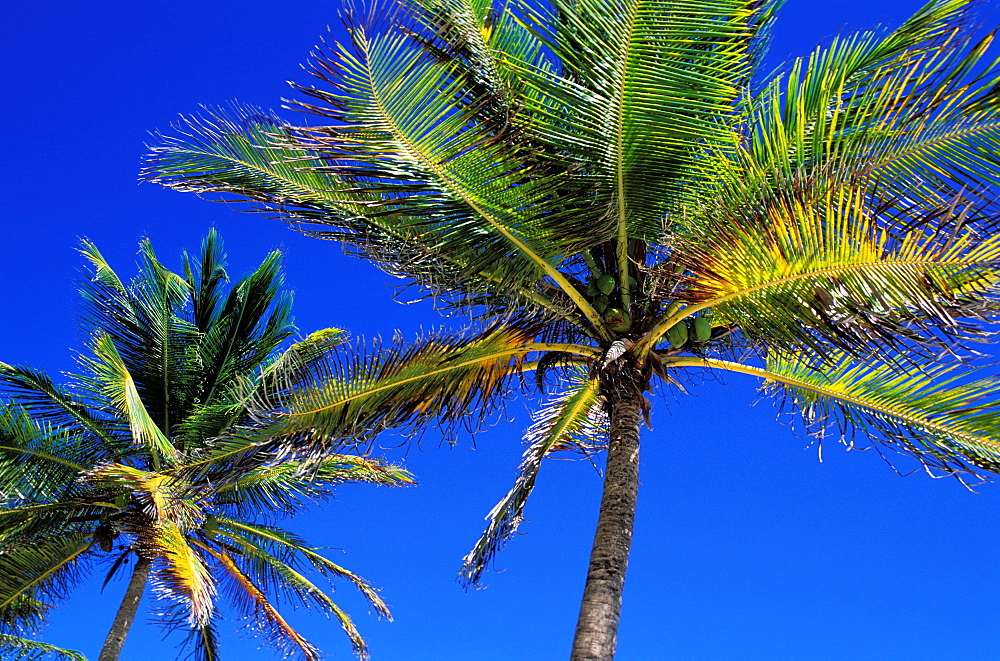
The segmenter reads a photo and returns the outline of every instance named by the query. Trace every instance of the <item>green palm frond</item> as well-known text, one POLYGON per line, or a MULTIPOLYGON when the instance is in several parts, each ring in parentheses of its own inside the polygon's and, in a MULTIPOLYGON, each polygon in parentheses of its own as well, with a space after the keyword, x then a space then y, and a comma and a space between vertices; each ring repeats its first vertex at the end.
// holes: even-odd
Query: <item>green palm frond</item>
POLYGON ((0 553, 32 544, 43 544, 50 540, 70 535, 74 536, 89 534, 91 526, 87 527, 77 522, 80 518, 100 519, 101 509, 82 501, 61 501, 61 502, 19 506, 0 509, 0 553))
POLYGON ((859 432, 917 458, 926 466, 950 473, 980 468, 1000 473, 1000 379, 993 377, 974 379, 977 372, 959 364, 942 364, 902 370, 897 366, 870 360, 860 362, 843 355, 833 355, 822 371, 784 357, 770 356, 766 369, 776 377, 765 385, 765 390, 793 401, 806 424, 818 435, 833 433, 847 439, 859 432))
POLYGON ((225 255, 222 243, 215 229, 211 228, 202 242, 200 259, 194 265, 191 257, 185 252, 183 256, 183 263, 185 279, 192 293, 193 325, 203 334, 211 329, 217 321, 221 305, 222 288, 230 280, 226 271, 225 255))
MULTIPOLYGON (((80 290, 85 302, 83 322, 94 344, 102 337, 109 337, 119 358, 112 358, 112 363, 121 363, 113 371, 126 370, 149 417, 170 434, 178 398, 182 399, 191 386, 189 371, 173 368, 191 360, 190 349, 197 342, 198 332, 183 312, 192 292, 183 278, 170 272, 160 263, 147 240, 140 244, 140 273, 128 286, 122 285, 94 244, 84 241, 81 251, 96 271, 80 290)), ((96 403, 114 410, 119 405, 108 399, 104 389, 110 368, 84 362, 102 375, 95 378, 80 377, 81 385, 96 403)), ((105 346, 91 348, 93 353, 110 350, 105 346)))
POLYGON ((48 658, 61 659, 65 661, 86 661, 86 657, 82 653, 72 650, 65 649, 46 643, 3 633, 0 633, 0 654, 3 658, 11 660, 38 661, 48 658))
POLYGON ((518 364, 527 354, 544 346, 531 344, 531 331, 509 327, 489 329, 477 334, 429 334, 410 344, 397 337, 389 346, 376 341, 367 349, 358 343, 351 351, 346 347, 328 355, 326 361, 313 363, 308 373, 300 377, 291 396, 259 402, 256 408, 270 414, 257 433, 263 432, 266 437, 286 437, 299 449, 315 443, 317 449, 363 443, 387 429, 414 430, 421 422, 434 419, 445 425, 458 425, 471 430, 496 409, 507 384, 518 373, 518 364))
POLYGON ((94 383, 106 396, 124 420, 128 421, 134 443, 148 447, 154 459, 154 463, 163 460, 172 463, 176 461, 176 450, 164 433, 150 415, 141 398, 135 381, 124 362, 112 338, 106 335, 95 338, 92 348, 94 358, 85 358, 86 364, 94 372, 94 383))
MULTIPOLYGON (((544 125, 545 138, 585 154, 585 161, 599 172, 597 208, 588 215, 607 213, 616 218, 618 245, 623 246, 626 238, 652 240, 659 232, 661 214, 683 202, 697 202, 706 182, 714 178, 718 160, 734 149, 733 119, 764 43, 777 3, 737 0, 638 0, 566 2, 557 0, 550 12, 534 14, 535 25, 554 50, 564 71, 564 81, 540 74, 538 85, 564 87, 561 96, 576 95, 574 101, 553 107, 544 125)), ((619 252, 619 271, 626 271, 624 247, 619 252)))
POLYGON ((422 28, 420 24, 374 28, 351 25, 352 47, 336 46, 316 59, 312 71, 335 91, 307 90, 321 104, 305 106, 332 121, 336 129, 301 129, 304 139, 310 139, 329 162, 331 170, 382 201, 373 211, 381 215, 394 215, 406 222, 420 222, 421 231, 434 235, 439 253, 469 255, 469 270, 503 270, 503 280, 516 284, 535 281, 547 274, 559 283, 560 276, 549 262, 558 255, 578 252, 583 225, 565 216, 553 218, 543 212, 561 175, 537 171, 525 162, 518 145, 497 138, 492 121, 479 122, 471 117, 481 99, 465 99, 468 82, 456 60, 432 58, 412 47, 412 30, 422 28), (534 210, 530 217, 521 212, 526 206, 534 210), (504 267, 496 262, 506 258, 504 267))
POLYGON ((747 155, 757 167, 790 175, 802 167, 815 168, 832 161, 842 167, 869 156, 888 140, 919 132, 922 122, 939 111, 959 117, 963 109, 949 98, 963 82, 962 76, 982 53, 980 48, 963 49, 969 3, 962 0, 932 0, 899 28, 887 34, 866 32, 835 38, 829 46, 816 49, 809 57, 796 60, 787 73, 774 77, 757 95, 750 110, 750 143, 747 155))
POLYGON ((40 426, 25 407, 8 403, 0 411, 0 504, 41 499, 61 498, 73 491, 73 481, 77 473, 85 468, 94 458, 93 447, 83 443, 81 437, 59 432, 40 426))
POLYGON ((88 567, 84 555, 91 546, 90 535, 57 535, 37 545, 25 544, 13 549, 5 549, 0 555, 0 630, 15 633, 37 630, 43 622, 47 613, 57 601, 63 600, 82 577, 88 567))
POLYGON ((91 409, 84 398, 54 383, 47 375, 31 368, 0 363, 0 393, 31 412, 33 420, 53 430, 67 430, 72 432, 81 445, 80 451, 86 450, 97 461, 119 456, 131 450, 131 444, 127 438, 128 428, 109 418, 104 411, 98 412, 91 409))
POLYGON ((647 336, 653 340, 680 318, 708 308, 724 322, 736 325, 748 336, 777 348, 806 348, 821 354, 831 344, 853 352, 864 346, 879 348, 894 347, 903 339, 935 343, 935 332, 959 337, 965 328, 958 319, 988 316, 1000 281, 1000 238, 982 223, 965 223, 966 218, 928 216, 910 219, 909 227, 886 226, 865 182, 851 188, 841 188, 816 201, 777 198, 755 215, 721 217, 678 245, 678 259, 687 269, 687 281, 677 296, 690 306, 661 320, 647 336))
POLYGON ((727 182, 726 192, 737 204, 750 205, 761 202, 761 192, 799 178, 802 172, 826 170, 847 181, 856 176, 878 176, 882 191, 925 207, 946 206, 954 198, 976 190, 976 206, 992 208, 996 204, 981 194, 984 188, 1000 183, 1000 161, 995 157, 1000 143, 1000 118, 996 101, 1000 72, 995 63, 987 64, 985 57, 993 35, 973 43, 967 17, 969 2, 952 0, 934 0, 897 30, 885 35, 869 32, 835 39, 831 45, 795 62, 788 74, 776 77, 755 99, 748 118, 751 142, 731 163, 734 169, 719 178, 727 182))
MULTIPOLYGON (((428 231, 428 223, 423 218, 384 212, 381 197, 342 180, 312 150, 282 146, 290 127, 280 119, 252 108, 237 108, 230 117, 217 112, 205 118, 190 118, 178 129, 179 137, 163 137, 164 146, 153 148, 142 177, 179 190, 207 193, 227 193, 246 198, 288 219, 305 221, 305 233, 321 238, 342 241, 357 253, 374 261, 391 274, 408 276, 454 305, 465 307, 483 302, 496 307, 498 294, 514 297, 519 304, 536 305, 549 312, 566 313, 567 301, 552 301, 536 290, 535 283, 522 277, 513 283, 514 270, 506 266, 508 262, 480 255, 479 239, 457 251, 444 252, 438 233, 428 231), (449 284, 460 281, 474 284, 477 296, 451 297, 449 284)), ((437 224, 452 222, 450 217, 440 217, 437 224)))
POLYGON ((75 479, 93 457, 93 447, 82 442, 84 438, 62 432, 56 433, 38 426, 25 408, 12 404, 0 410, 0 554, 25 545, 40 544, 65 536, 76 536, 86 531, 86 525, 79 522, 81 517, 96 520, 106 509, 75 479))
POLYGON ((214 324, 203 335, 200 348, 200 357, 212 379, 203 386, 204 393, 200 399, 206 403, 212 403, 219 384, 237 377, 250 375, 255 368, 266 362, 282 342, 291 335, 291 300, 288 292, 282 292, 281 252, 273 251, 267 255, 258 268, 234 285, 215 313, 214 324))
POLYGON ((543 44, 515 16, 511 6, 496 9, 491 2, 480 0, 419 0, 400 9, 410 15, 424 29, 411 32, 410 36, 430 57, 462 63, 466 97, 477 102, 469 111, 479 123, 490 126, 494 137, 510 140, 524 140, 531 123, 524 112, 524 98, 532 96, 532 91, 519 76, 519 64, 527 63, 545 67, 548 63, 542 56, 543 44))
POLYGON ((366 483, 387 486, 403 486, 415 484, 412 475, 398 466, 381 464, 378 460, 349 455, 334 454, 315 461, 283 461, 249 469, 227 480, 225 474, 216 475, 209 466, 203 469, 209 482, 214 485, 211 497, 215 503, 245 514, 258 512, 293 513, 308 504, 331 498, 333 486, 346 483, 366 483))
POLYGON ((535 414, 535 422, 527 431, 525 438, 526 446, 514 486, 486 517, 489 525, 473 549, 463 560, 460 579, 465 586, 477 584, 493 558, 514 535, 523 519, 522 512, 535 484, 543 459, 548 455, 559 450, 596 449, 602 446, 606 432, 606 418, 603 398, 598 391, 600 381, 587 375, 586 371, 577 371, 568 379, 570 386, 535 414))

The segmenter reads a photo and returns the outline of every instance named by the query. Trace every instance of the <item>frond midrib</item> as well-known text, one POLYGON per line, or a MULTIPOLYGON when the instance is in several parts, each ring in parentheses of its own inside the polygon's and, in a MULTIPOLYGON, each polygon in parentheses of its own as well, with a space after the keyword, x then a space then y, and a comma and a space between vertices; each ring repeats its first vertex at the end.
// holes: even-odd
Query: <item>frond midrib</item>
POLYGON ((953 430, 943 423, 938 423, 916 416, 911 413, 903 412, 845 393, 830 389, 789 376, 780 374, 764 369, 740 363, 718 359, 682 357, 664 362, 677 367, 692 366, 711 367, 756 376, 762 379, 776 381, 822 394, 834 399, 839 400, 900 420, 931 432, 939 432, 968 441, 971 446, 984 445, 994 450, 1000 458, 1000 442, 975 436, 967 432, 953 430))
POLYGON ((887 260, 829 267, 786 276, 755 285, 699 303, 685 307, 656 323, 637 344, 636 352, 641 355, 649 351, 663 333, 682 320, 700 311, 761 290, 801 280, 828 275, 834 275, 851 271, 872 270, 880 270, 905 266, 930 266, 935 267, 958 266, 973 266, 994 263, 989 261, 979 260, 972 261, 960 260, 887 260))
POLYGON ((364 69, 366 84, 375 102, 380 116, 391 129, 393 134, 410 155, 436 175, 444 183, 451 192, 459 198, 525 256, 540 267, 545 274, 553 279, 578 307, 604 339, 608 339, 607 331, 600 317, 591 305, 557 269, 530 248, 498 219, 485 209, 482 202, 474 197, 449 174, 419 148, 393 120, 381 98, 367 62, 370 62, 370 54, 367 49, 369 43, 364 41, 366 62, 364 69))

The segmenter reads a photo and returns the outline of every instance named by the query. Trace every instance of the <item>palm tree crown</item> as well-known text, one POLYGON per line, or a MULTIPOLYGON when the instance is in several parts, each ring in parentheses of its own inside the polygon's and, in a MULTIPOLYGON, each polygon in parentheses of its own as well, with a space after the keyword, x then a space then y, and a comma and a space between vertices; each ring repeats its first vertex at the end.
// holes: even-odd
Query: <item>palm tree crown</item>
POLYGON ((534 369, 539 383, 554 375, 559 385, 531 428, 516 485, 488 516, 488 530, 465 561, 462 578, 474 583, 517 526, 545 456, 557 451, 607 449, 605 489, 573 658, 611 658, 638 483, 639 425, 651 406, 644 394, 658 381, 680 385, 691 370, 727 370, 760 376, 767 392, 788 400, 816 434, 865 435, 946 474, 1000 470, 996 378, 976 378, 965 342, 981 338, 995 313, 1000 269, 994 188, 1000 177, 1000 72, 984 58, 991 38, 972 40, 965 0, 932 0, 896 30, 840 37, 775 76, 761 77, 757 71, 778 2, 747 0, 400 0, 346 13, 350 43, 325 46, 312 56, 318 87, 298 85, 298 108, 321 120, 305 127, 250 108, 188 120, 150 154, 143 177, 179 190, 242 197, 319 238, 338 240, 393 274, 408 278, 444 306, 469 313, 478 325, 472 330, 341 356, 318 371, 333 386, 310 388, 272 413, 282 425, 347 438, 396 426, 418 428, 432 419, 459 422, 488 411, 517 376, 534 369))
MULTIPOLYGON (((393 486, 413 483, 406 470, 371 459, 330 452, 320 459, 308 459, 252 416, 255 402, 287 399, 307 366, 343 341, 343 332, 329 328, 279 351, 292 333, 289 293, 283 292, 279 252, 271 252, 254 272, 229 286, 221 243, 213 230, 204 240, 199 260, 184 259, 184 276, 169 271, 158 261, 148 241, 141 243, 141 273, 129 284, 123 283, 92 244, 85 242, 82 250, 92 269, 82 291, 88 340, 81 373, 65 388, 38 371, 0 363, 0 391, 10 401, 0 412, 0 639, 12 655, 47 651, 26 639, 43 621, 52 601, 64 598, 83 573, 107 557, 111 566, 105 582, 134 557, 130 612, 133 616, 146 581, 167 605, 166 626, 188 631, 200 659, 217 659, 217 594, 226 597, 278 650, 312 660, 319 651, 290 626, 274 605, 277 596, 336 616, 359 654, 366 655, 365 644, 349 617, 307 576, 308 570, 356 584, 380 614, 389 616, 385 603, 365 580, 327 559, 295 534, 273 525, 276 518, 297 512, 308 503, 328 497, 334 484, 364 482, 393 486)), ((117 658, 131 619, 124 602, 100 659, 117 658)))

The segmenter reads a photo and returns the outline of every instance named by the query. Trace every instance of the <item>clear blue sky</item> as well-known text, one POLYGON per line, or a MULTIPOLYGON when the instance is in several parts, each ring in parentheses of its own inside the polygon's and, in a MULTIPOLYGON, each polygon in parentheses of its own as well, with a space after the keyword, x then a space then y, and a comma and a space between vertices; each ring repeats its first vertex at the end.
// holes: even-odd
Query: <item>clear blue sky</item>
MULTIPOLYGON (((1000 634, 1000 492, 990 483, 972 494, 953 481, 898 475, 874 452, 848 452, 831 442, 820 461, 808 441, 775 420, 778 411, 766 401, 756 403, 753 380, 734 376, 656 401, 653 431, 644 433, 638 518, 619 637, 620 661, 671 659, 716 661, 843 660, 1000 659, 994 642, 1000 634)), ((328 24, 339 34, 336 0, 103 1, 32 1, 7 4, 0 30, 3 148, 0 158, 0 245, 4 246, 0 315, 0 361, 70 371, 80 340, 77 328, 78 237, 90 237, 122 274, 132 272, 138 238, 147 235, 170 266, 214 224, 227 242, 233 272, 243 272, 272 247, 283 245, 301 331, 337 325, 360 335, 414 333, 443 322, 427 304, 400 306, 390 299, 396 282, 329 243, 305 238, 274 221, 147 184, 137 185, 136 174, 148 131, 166 127, 179 114, 233 99, 277 108, 290 80, 306 80, 299 67, 328 24)), ((396 622, 378 621, 346 584, 334 594, 368 638, 376 660, 547 660, 567 657, 596 514, 601 480, 585 462, 553 461, 545 467, 520 536, 501 555, 486 589, 464 593, 454 580, 460 561, 482 530, 482 518, 507 490, 519 460, 527 399, 517 399, 495 427, 448 450, 429 432, 421 450, 385 450, 415 472, 422 484, 410 490, 347 488, 333 501, 287 523, 377 585, 394 610, 396 622)), ((808 50, 836 32, 897 23, 919 6, 918 0, 789 0, 777 24, 769 68, 808 50)), ((120 581, 102 592, 93 580, 58 609, 43 639, 96 656, 124 588, 120 581)), ((122 656, 130 660, 174 659, 178 635, 167 638, 140 616, 122 656)), ((333 658, 351 658, 349 645, 337 626, 317 615, 293 614, 294 623, 333 658)), ((272 657, 239 636, 223 627, 225 658, 272 657)), ((1000 23, 996 1, 982 6, 983 24, 1000 23)))

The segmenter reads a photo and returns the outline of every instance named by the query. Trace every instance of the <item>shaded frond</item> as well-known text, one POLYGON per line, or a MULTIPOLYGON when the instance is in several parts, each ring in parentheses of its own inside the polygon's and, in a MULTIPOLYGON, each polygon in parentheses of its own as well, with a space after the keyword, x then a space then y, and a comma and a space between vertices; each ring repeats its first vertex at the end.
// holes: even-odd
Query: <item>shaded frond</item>
POLYGON ((56 384, 46 374, 28 367, 14 366, 0 363, 0 393, 29 410, 34 421, 54 430, 70 430, 81 443, 80 452, 86 447, 96 461, 130 449, 128 440, 121 437, 121 430, 116 422, 89 409, 87 400, 56 384))
POLYGON ((9 404, 0 408, 0 508, 8 503, 46 501, 63 499, 74 490, 74 482, 78 473, 89 466, 94 454, 94 447, 83 442, 83 437, 54 431, 39 426, 26 407, 9 404))
POLYGON ((221 240, 214 228, 210 228, 202 242, 200 258, 196 264, 192 264, 192 259, 187 253, 183 254, 184 277, 192 294, 193 320, 194 325, 202 334, 212 328, 218 317, 221 307, 222 287, 230 280, 226 271, 225 254, 221 240))
POLYGON ((24 544, 17 548, 4 550, 0 555, 0 630, 18 634, 35 631, 44 621, 47 612, 55 605, 50 602, 63 600, 82 576, 83 570, 81 556, 92 546, 89 535, 59 535, 36 545, 24 544))

